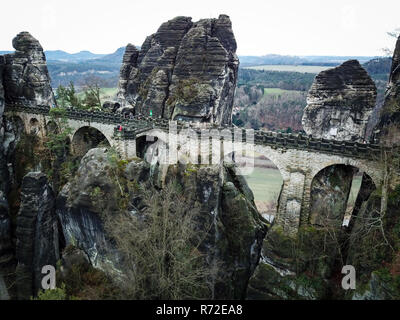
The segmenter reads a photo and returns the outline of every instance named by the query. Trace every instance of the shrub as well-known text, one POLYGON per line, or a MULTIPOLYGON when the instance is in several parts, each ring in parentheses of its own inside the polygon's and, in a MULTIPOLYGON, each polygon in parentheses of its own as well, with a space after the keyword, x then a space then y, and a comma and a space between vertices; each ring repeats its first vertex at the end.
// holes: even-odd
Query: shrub
POLYGON ((124 257, 124 271, 127 278, 123 284, 124 298, 143 299, 188 299, 211 298, 212 282, 215 268, 209 266, 205 261, 205 255, 198 249, 206 235, 195 228, 200 212, 198 208, 191 207, 188 203, 177 182, 171 181, 161 190, 155 193, 147 186, 142 186, 144 203, 146 207, 141 214, 123 213, 109 217, 105 224, 106 229, 112 236, 116 243, 117 247, 124 257))

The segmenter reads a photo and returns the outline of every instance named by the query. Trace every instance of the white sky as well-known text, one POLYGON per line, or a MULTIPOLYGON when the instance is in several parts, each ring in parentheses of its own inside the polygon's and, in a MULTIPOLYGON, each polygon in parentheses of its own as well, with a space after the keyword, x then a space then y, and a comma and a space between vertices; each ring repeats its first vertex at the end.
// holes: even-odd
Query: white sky
POLYGON ((211 18, 223 13, 230 16, 238 46, 238 55, 262 55, 272 53, 294 55, 361 55, 365 56, 382 55, 382 47, 394 47, 395 39, 387 36, 385 32, 400 28, 400 0, 239 0, 163 0, 35 0, 14 0, 1 3, 0 34, 0 50, 13 50, 11 43, 13 37, 20 31, 28 31, 39 40, 45 50, 62 50, 72 53, 85 49, 97 53, 110 53, 130 42, 140 46, 147 35, 154 33, 162 23, 179 15, 191 16, 195 22, 201 18, 211 18))

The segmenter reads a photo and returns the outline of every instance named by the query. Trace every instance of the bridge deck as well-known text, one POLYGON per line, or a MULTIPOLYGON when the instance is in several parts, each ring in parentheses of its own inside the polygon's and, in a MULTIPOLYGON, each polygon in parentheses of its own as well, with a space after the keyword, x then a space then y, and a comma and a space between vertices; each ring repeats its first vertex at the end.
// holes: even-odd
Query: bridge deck
MULTIPOLYGON (((282 149, 297 149, 352 157, 376 160, 380 159, 384 147, 378 144, 369 144, 347 141, 341 141, 315 138, 306 135, 275 132, 258 130, 254 130, 254 143, 258 145, 264 145, 282 149)), ((153 129, 159 129, 165 132, 169 132, 169 120, 165 119, 155 119, 150 117, 140 116, 136 116, 132 118, 124 118, 122 115, 113 113, 96 111, 93 112, 71 108, 66 108, 66 117, 69 119, 115 125, 114 132, 115 139, 122 139, 127 140, 136 139, 137 134, 153 129), (122 126, 122 131, 117 130, 120 125, 122 126)), ((235 138, 234 130, 242 130, 242 141, 246 143, 246 130, 231 126, 221 126, 210 124, 202 124, 200 125, 182 121, 177 121, 177 131, 190 127, 200 136, 202 129, 216 129, 220 130, 227 129, 232 131, 232 140, 235 138)), ((49 115, 50 108, 47 106, 28 106, 21 104, 6 105, 5 112, 19 112, 45 115, 49 115)))

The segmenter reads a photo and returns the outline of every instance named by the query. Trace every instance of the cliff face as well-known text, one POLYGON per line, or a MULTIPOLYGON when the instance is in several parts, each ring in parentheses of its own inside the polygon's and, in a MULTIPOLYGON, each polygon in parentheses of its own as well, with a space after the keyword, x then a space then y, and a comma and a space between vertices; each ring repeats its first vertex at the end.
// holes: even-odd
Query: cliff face
POLYGON ((4 155, 4 148, 3 144, 5 139, 5 130, 3 122, 3 115, 5 103, 4 91, 3 82, 3 74, 5 59, 3 58, 5 57, 0 55, 0 191, 4 192, 6 187, 5 185, 6 177, 6 161, 4 155))
POLYGON ((231 124, 231 115, 239 62, 236 53, 236 43, 231 26, 231 22, 228 16, 222 15, 217 19, 204 19, 193 23, 189 17, 178 17, 162 24, 156 33, 146 38, 139 53, 131 44, 127 46, 120 75, 119 88, 119 97, 123 104, 128 104, 134 107, 137 113, 149 115, 151 109, 152 116, 170 119, 176 119, 227 124, 231 124))
POLYGON ((27 106, 43 104, 49 106, 55 103, 52 91, 44 54, 41 44, 27 32, 21 32, 13 40, 14 53, 0 56, 0 278, 3 273, 6 285, 12 287, 12 291, 9 295, 21 298, 29 298, 40 287, 41 269, 46 264, 55 264, 57 258, 54 246, 58 246, 58 238, 52 238, 57 230, 56 222, 51 213, 54 200, 49 187, 43 182, 44 176, 36 178, 31 176, 24 179, 22 208, 19 216, 16 220, 17 226, 11 224, 9 199, 10 193, 13 189, 17 190, 20 187, 15 185, 14 169, 16 165, 14 155, 16 144, 22 129, 16 127, 13 121, 3 118, 4 103, 22 103, 27 106), (17 228, 17 249, 12 240, 12 228, 17 228), (11 274, 15 274, 15 254, 17 257, 18 263, 16 280, 11 274), (12 285, 17 279, 17 293, 12 285))
MULTIPOLYGON (((398 153, 395 148, 393 154, 389 152, 385 161, 388 165, 392 174, 388 176, 387 184, 381 188, 387 192, 387 197, 379 189, 374 191, 367 179, 363 179, 367 192, 358 196, 356 204, 357 214, 354 220, 349 245, 349 250, 346 263, 354 266, 357 271, 357 289, 349 296, 356 300, 367 300, 376 299, 380 300, 393 299, 397 300, 400 296, 399 276, 400 260, 398 229, 400 222, 400 188, 398 174, 400 170, 398 158, 398 153), (371 221, 378 221, 382 228, 371 228, 371 221), (364 199, 364 203, 360 205, 357 203, 364 199)), ((373 138, 385 145, 391 147, 400 145, 400 36, 397 40, 392 62, 391 71, 383 105, 378 123, 373 132, 373 138)))
POLYGON ((3 83, 5 91, 5 98, 7 103, 19 102, 28 105, 43 105, 52 106, 55 102, 52 90, 50 84, 50 80, 46 63, 46 59, 40 43, 27 32, 21 32, 13 39, 12 43, 16 53, 5 55, 4 75, 3 83))
POLYGON ((342 140, 361 141, 365 138, 365 133, 368 120, 371 113, 375 105, 376 95, 376 88, 374 83, 368 74, 361 66, 357 60, 350 60, 337 67, 323 71, 317 75, 309 91, 307 99, 307 105, 304 111, 302 122, 304 130, 309 134, 319 138, 342 140))
POLYGON ((52 189, 48 184, 47 178, 45 174, 38 172, 30 172, 24 178, 22 183, 21 198, 21 206, 17 218, 17 224, 16 235, 17 239, 16 248, 16 255, 18 262, 16 270, 18 299, 27 299, 36 294, 41 287, 41 281, 43 276, 41 272, 43 267, 47 265, 56 266, 56 263, 59 258, 59 249, 58 228, 54 205, 55 199, 52 189))
MULTIPOLYGON (((210 270, 216 267, 213 294, 215 298, 244 298, 248 280, 258 263, 263 238, 267 227, 261 220, 254 203, 252 194, 244 180, 236 175, 234 167, 216 166, 202 166, 182 165, 170 166, 150 165, 144 161, 134 160, 119 165, 119 169, 113 168, 110 164, 110 155, 106 149, 98 148, 90 150, 82 160, 78 173, 72 181, 65 186, 57 202, 57 212, 61 222, 66 245, 75 245, 84 251, 93 265, 101 269, 115 279, 122 279, 130 274, 123 262, 126 257, 121 247, 113 241, 119 230, 115 230, 116 221, 124 219, 123 228, 133 218, 150 219, 149 210, 160 210, 161 207, 152 207, 150 203, 145 201, 146 194, 150 193, 154 203, 160 197, 169 182, 173 181, 179 190, 184 190, 184 194, 180 191, 182 203, 174 203, 168 214, 175 220, 174 214, 184 214, 178 219, 183 222, 190 211, 198 211, 199 215, 194 222, 194 230, 192 235, 201 234, 204 238, 198 249, 205 254, 210 270), (113 174, 114 170, 119 170, 118 178, 113 174), (177 212, 176 205, 185 209, 177 212), (125 195, 121 196, 121 189, 125 195)), ((121 236, 129 238, 128 231, 121 236)), ((156 241, 151 238, 147 241, 156 241)))
POLYGON ((385 100, 383 105, 378 123, 374 130, 373 136, 376 138, 381 140, 381 142, 391 146, 394 145, 400 145, 400 73, 400 36, 397 40, 395 50, 393 55, 390 75, 388 84, 385 95, 385 100))
POLYGON ((5 99, 4 97, 3 78, 3 73, 5 60, 3 56, 0 56, 0 300, 9 298, 2 274, 8 273, 6 269, 13 257, 13 253, 11 241, 11 224, 9 216, 9 206, 7 200, 6 194, 8 190, 7 186, 8 178, 7 160, 6 159, 7 149, 5 145, 6 137, 5 127, 3 123, 3 115, 5 99))

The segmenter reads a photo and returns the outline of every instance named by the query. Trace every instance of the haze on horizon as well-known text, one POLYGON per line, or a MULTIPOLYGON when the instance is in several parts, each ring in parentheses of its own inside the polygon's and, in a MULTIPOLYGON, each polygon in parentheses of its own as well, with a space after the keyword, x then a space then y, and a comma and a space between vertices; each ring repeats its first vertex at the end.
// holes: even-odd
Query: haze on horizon
POLYGON ((147 0, 116 0, 112 1, 98 0, 72 0, 66 1, 44 0, 33 1, 23 0, 3 3, 0 24, 0 50, 13 50, 11 41, 19 31, 28 31, 39 40, 45 50, 63 50, 71 53, 86 50, 96 53, 112 53, 118 48, 130 43, 141 45, 147 36, 155 32, 162 23, 177 16, 191 16, 193 21, 205 18, 216 18, 222 13, 230 16, 238 46, 237 55, 261 55, 270 54, 297 55, 379 56, 383 55, 382 48, 393 48, 395 40, 385 33, 400 27, 400 1, 396 0, 373 1, 369 0, 339 0, 335 1, 307 0, 298 1, 292 0, 249 0, 245 1, 219 0, 186 1, 182 0, 155 1, 147 0))

